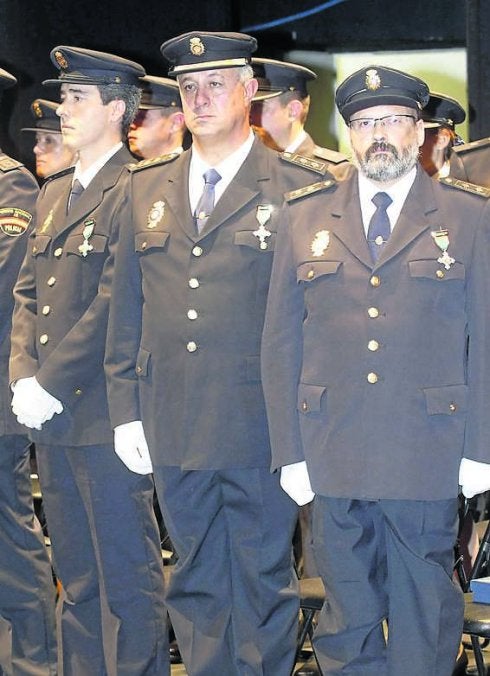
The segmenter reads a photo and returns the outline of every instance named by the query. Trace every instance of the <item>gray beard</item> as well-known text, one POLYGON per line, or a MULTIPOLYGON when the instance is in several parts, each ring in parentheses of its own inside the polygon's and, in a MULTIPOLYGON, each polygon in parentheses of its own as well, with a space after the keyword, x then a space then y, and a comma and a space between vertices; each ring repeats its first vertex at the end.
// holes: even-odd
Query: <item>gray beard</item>
POLYGON ((353 160, 360 172, 364 174, 367 178, 380 183, 387 183, 398 179, 405 175, 417 164, 419 156, 419 144, 415 141, 400 152, 393 145, 383 142, 377 142, 373 143, 363 156, 354 150, 355 155, 353 160), (382 148, 390 154, 374 155, 374 150, 382 148))

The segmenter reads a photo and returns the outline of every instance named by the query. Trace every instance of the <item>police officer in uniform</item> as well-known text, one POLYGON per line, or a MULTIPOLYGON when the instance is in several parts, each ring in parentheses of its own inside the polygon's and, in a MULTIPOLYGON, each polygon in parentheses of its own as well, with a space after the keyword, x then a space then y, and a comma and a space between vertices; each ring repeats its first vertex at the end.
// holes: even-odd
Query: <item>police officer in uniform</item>
POLYGON ((147 75, 141 79, 142 88, 142 94, 138 112, 129 129, 128 137, 129 147, 132 153, 143 159, 149 159, 173 153, 180 154, 183 150, 183 141, 186 130, 178 86, 175 81, 168 78, 147 75))
POLYGON ((259 85, 257 93, 252 104, 251 117, 252 123, 262 139, 269 147, 288 153, 321 159, 328 163, 329 172, 342 179, 351 166, 346 156, 342 153, 318 146, 304 128, 310 108, 310 96, 307 89, 308 83, 317 77, 314 71, 301 65, 265 58, 254 57, 251 62, 259 85))
POLYGON ((336 103, 350 131, 351 144, 358 171, 349 179, 329 188, 289 193, 288 217, 278 233, 262 347, 262 373, 269 420, 274 469, 281 467, 281 485, 300 503, 313 501, 313 532, 316 561, 327 592, 315 638, 316 650, 324 676, 356 673, 365 676, 448 676, 454 667, 462 630, 463 602, 461 591, 452 581, 453 551, 457 530, 458 480, 468 498, 490 486, 490 427, 487 411, 490 381, 488 296, 490 292, 489 205, 470 185, 446 186, 431 179, 417 163, 424 132, 420 111, 430 96, 425 82, 400 71, 376 65, 355 72, 337 88, 336 103), (387 619, 387 642, 382 628, 387 619))
POLYGON ((445 178, 451 173, 451 157, 454 147, 464 142, 456 131, 456 125, 462 123, 466 117, 466 113, 457 100, 447 95, 435 92, 430 92, 429 102, 422 111, 422 118, 424 122, 425 138, 420 150, 420 160, 427 173, 435 178, 445 178))
POLYGON ((79 156, 75 167, 52 177, 44 184, 37 206, 36 227, 15 291, 10 377, 14 388, 12 406, 18 420, 30 428, 35 441, 44 506, 48 522, 56 573, 62 585, 59 607, 59 672, 66 676, 160 674, 169 673, 165 609, 163 605, 163 573, 159 537, 153 510, 153 485, 151 477, 131 473, 114 453, 112 430, 109 421, 103 364, 113 249, 112 235, 118 216, 118 192, 115 185, 131 155, 122 143, 139 102, 139 79, 145 72, 140 65, 117 56, 76 47, 59 46, 51 51, 51 59, 60 72, 59 79, 46 81, 61 87, 61 102, 58 108, 64 140, 79 156))
POLYGON ((56 113, 59 103, 44 99, 35 99, 31 105, 31 113, 34 119, 34 126, 21 129, 22 132, 35 132, 35 144, 33 148, 36 166, 36 174, 39 178, 43 179, 52 174, 69 167, 75 162, 74 153, 64 144, 60 124, 60 118, 56 113))
POLYGON ((253 674, 287 676, 294 664, 298 604, 291 563, 291 538, 297 516, 296 504, 280 489, 278 476, 270 473, 270 451, 259 364, 259 347, 275 238, 285 189, 318 180, 329 185, 332 181, 323 163, 302 159, 312 170, 283 159, 254 138, 249 125, 250 103, 258 87, 249 64, 256 40, 244 34, 192 32, 165 42, 161 49, 178 79, 186 123, 193 136, 192 147, 178 158, 141 163, 132 170, 128 203, 132 208, 122 215, 112 292, 106 359, 111 417, 115 430, 115 450, 133 471, 153 471, 163 517, 178 556, 165 599, 187 671, 194 676, 253 674))
MULTIPOLYGON (((21 164, 0 152, 0 267, 2 287, 1 299, 0 366, 1 400, 0 434, 0 672, 7 674, 20 673, 25 674, 54 675, 56 670, 55 603, 55 586, 40 524, 34 514, 30 474, 30 441, 23 426, 18 423, 10 410, 11 395, 8 378, 8 360, 10 349, 11 317, 13 309, 13 288, 26 251, 29 234, 33 226, 33 214, 38 191, 36 180, 21 164)), ((2 90, 15 84, 17 80, 9 73, 0 68, 0 86, 2 90)))

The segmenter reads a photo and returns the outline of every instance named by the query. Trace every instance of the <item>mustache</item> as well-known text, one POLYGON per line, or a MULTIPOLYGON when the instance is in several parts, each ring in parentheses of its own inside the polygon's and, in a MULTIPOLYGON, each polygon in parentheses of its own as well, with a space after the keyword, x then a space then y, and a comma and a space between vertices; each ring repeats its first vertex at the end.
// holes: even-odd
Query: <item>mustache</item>
POLYGON ((397 158, 398 154, 396 147, 384 141, 374 141, 371 145, 367 150, 365 154, 366 159, 370 159, 374 153, 379 152, 389 152, 397 158))

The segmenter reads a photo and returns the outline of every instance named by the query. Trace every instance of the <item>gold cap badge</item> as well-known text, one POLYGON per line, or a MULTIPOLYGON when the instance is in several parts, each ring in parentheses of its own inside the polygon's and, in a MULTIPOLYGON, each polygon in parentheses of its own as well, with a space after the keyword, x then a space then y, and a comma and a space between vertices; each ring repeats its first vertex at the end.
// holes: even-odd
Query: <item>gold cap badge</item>
POLYGON ((41 118, 43 117, 43 114, 42 109, 39 103, 40 102, 35 101, 32 105, 32 109, 36 117, 41 118))
POLYGON ((375 91, 381 87, 381 80, 378 73, 376 69, 370 69, 366 71, 365 83, 368 90, 375 91))
POLYGON ((191 38, 190 39, 190 49, 191 53, 195 56, 201 56, 206 50, 204 45, 199 37, 193 37, 191 38))
POLYGON ((60 67, 60 68, 64 70, 68 68, 68 63, 62 52, 58 50, 54 54, 56 61, 60 67))

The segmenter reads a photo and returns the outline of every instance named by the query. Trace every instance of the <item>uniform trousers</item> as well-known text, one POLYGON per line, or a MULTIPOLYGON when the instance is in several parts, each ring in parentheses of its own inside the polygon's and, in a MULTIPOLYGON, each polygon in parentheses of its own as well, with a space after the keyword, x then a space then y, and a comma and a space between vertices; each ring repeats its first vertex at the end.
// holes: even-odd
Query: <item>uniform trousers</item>
POLYGON ((123 676, 164 675, 169 673, 168 640, 164 602, 163 566, 157 526, 153 508, 153 483, 151 475, 139 475, 128 470, 115 454, 112 445, 69 447, 37 445, 37 458, 44 506, 52 547, 54 569, 63 586, 57 610, 59 670, 63 676, 123 676))
POLYGON ((192 676, 289 676, 294 662, 298 612, 297 584, 292 564, 292 537, 297 516, 296 504, 280 489, 277 475, 272 475, 267 468, 181 471, 178 467, 154 467, 155 482, 163 516, 178 558, 167 588, 166 603, 187 672, 192 676))
POLYGON ((454 667, 461 637, 464 608, 463 595, 452 579, 454 555, 453 550, 457 534, 457 500, 425 501, 408 501, 386 500, 370 501, 328 498, 317 495, 314 503, 313 526, 316 560, 325 586, 327 599, 319 618, 314 643, 324 676, 449 676, 454 667), (382 628, 385 618, 387 622, 387 642, 382 628))
POLYGON ((30 475, 30 443, 25 435, 7 435, 0 437, 0 659, 1 673, 7 676, 25 676, 29 674, 44 676, 56 674, 55 585, 41 527, 34 513, 30 475))

